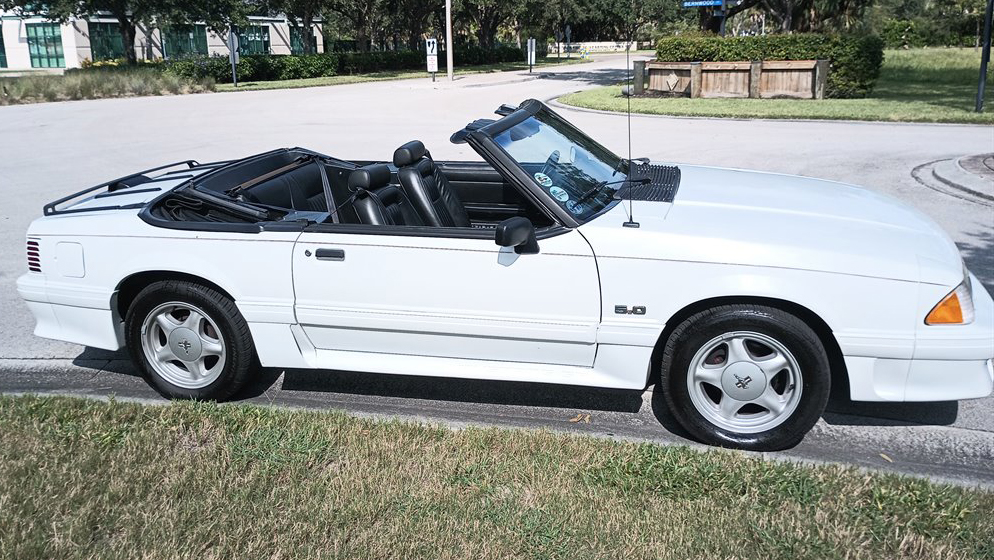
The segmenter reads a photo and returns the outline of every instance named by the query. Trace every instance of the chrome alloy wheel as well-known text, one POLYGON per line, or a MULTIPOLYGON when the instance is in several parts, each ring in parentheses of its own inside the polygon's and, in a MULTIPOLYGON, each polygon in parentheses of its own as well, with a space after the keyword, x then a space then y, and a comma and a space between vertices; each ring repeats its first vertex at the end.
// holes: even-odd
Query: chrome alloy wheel
POLYGON ((694 407, 707 420, 720 428, 739 433, 758 433, 772 429, 787 420, 797 408, 801 396, 802 384, 801 370, 795 358, 785 346, 774 338, 759 333, 742 331, 725 333, 704 344, 693 357, 687 373, 688 390, 694 407))
POLYGON ((155 307, 144 319, 141 330, 142 349, 147 360, 156 373, 169 383, 185 389, 199 389, 210 385, 220 376, 225 364, 226 348, 224 339, 216 324, 205 312, 190 304, 179 302, 168 302, 155 307))

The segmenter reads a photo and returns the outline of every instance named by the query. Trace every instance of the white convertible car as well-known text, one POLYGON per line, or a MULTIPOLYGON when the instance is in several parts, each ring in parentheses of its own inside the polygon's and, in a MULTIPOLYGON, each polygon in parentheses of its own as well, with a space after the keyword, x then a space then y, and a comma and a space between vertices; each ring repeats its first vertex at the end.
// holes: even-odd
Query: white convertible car
POLYGON ((857 187, 807 178, 691 165, 674 166, 619 158, 534 99, 496 111, 503 118, 476 120, 452 136, 479 152, 482 162, 435 162, 422 142, 410 141, 396 150, 390 163, 344 161, 299 148, 281 149, 239 160, 204 164, 188 161, 123 177, 49 204, 27 232, 28 272, 18 279, 19 292, 37 319, 36 335, 106 349, 127 348, 151 385, 166 397, 214 399, 230 398, 259 367, 325 369, 640 389, 656 382, 675 418, 695 437, 712 444, 764 451, 795 445, 820 417, 834 383, 857 401, 938 401, 990 395, 994 378, 994 302, 981 284, 968 272, 954 243, 934 222, 904 204, 857 187))

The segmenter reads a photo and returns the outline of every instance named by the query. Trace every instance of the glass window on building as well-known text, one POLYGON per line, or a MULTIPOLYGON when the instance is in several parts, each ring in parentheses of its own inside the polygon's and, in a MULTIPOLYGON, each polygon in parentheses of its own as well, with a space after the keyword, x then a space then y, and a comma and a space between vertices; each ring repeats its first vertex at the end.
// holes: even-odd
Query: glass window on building
POLYGON ((125 58, 125 51, 124 42, 118 23, 110 23, 88 22, 87 26, 88 30, 91 47, 91 58, 93 62, 120 59, 125 58))
POLYGON ((5 47, 3 39, 2 20, 0 20, 0 68, 7 68, 7 61, 5 51, 5 47))
POLYGON ((258 54, 268 54, 270 50, 270 38, 268 25, 240 27, 238 32, 239 44, 239 54, 245 55, 258 54))
POLYGON ((299 26, 290 26, 290 46, 292 54, 303 54, 304 52, 305 39, 309 41, 311 46, 311 53, 317 53, 317 40, 313 33, 314 32, 309 33, 299 26))
POLYGON ((32 68, 65 68, 65 62, 61 37, 60 25, 55 23, 30 23, 25 25, 30 60, 32 68))
POLYGON ((191 55, 208 55, 207 32, 206 25, 197 25, 175 25, 167 27, 161 30, 165 58, 173 58, 191 55))

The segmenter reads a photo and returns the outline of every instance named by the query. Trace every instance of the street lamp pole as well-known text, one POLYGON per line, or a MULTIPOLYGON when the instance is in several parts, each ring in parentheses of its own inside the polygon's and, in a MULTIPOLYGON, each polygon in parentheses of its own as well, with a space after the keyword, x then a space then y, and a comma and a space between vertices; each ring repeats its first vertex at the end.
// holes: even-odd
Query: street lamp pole
POLYGON ((983 111, 983 107, 986 84, 986 77, 991 48, 992 18, 992 11, 994 11, 994 0, 988 0, 986 4, 983 40, 981 62, 977 96, 976 97, 975 111, 979 113, 983 111))
POLYGON ((454 47, 452 39, 452 27, 451 4, 451 0, 446 0, 445 6, 446 16, 446 51, 447 77, 450 82, 453 81, 453 55, 454 47))

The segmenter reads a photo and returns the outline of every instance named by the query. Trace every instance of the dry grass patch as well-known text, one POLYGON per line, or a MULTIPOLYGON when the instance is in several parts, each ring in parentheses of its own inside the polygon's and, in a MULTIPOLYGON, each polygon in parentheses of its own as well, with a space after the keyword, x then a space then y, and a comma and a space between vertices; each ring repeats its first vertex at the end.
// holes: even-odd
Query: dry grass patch
POLYGON ((54 398, 1 397, 0 412, 0 557, 114 558, 239 557, 294 558, 820 558, 989 558, 994 556, 994 494, 832 467, 811 467, 761 461, 735 453, 623 443, 544 432, 494 429, 451 430, 430 425, 357 419, 338 413, 296 412, 256 407, 183 403, 160 407, 54 398))
POLYGON ((214 79, 195 81, 162 72, 153 68, 117 68, 71 72, 63 76, 53 75, 40 75, 17 77, 0 77, 0 105, 72 100, 157 95, 169 95, 215 91, 214 79))

